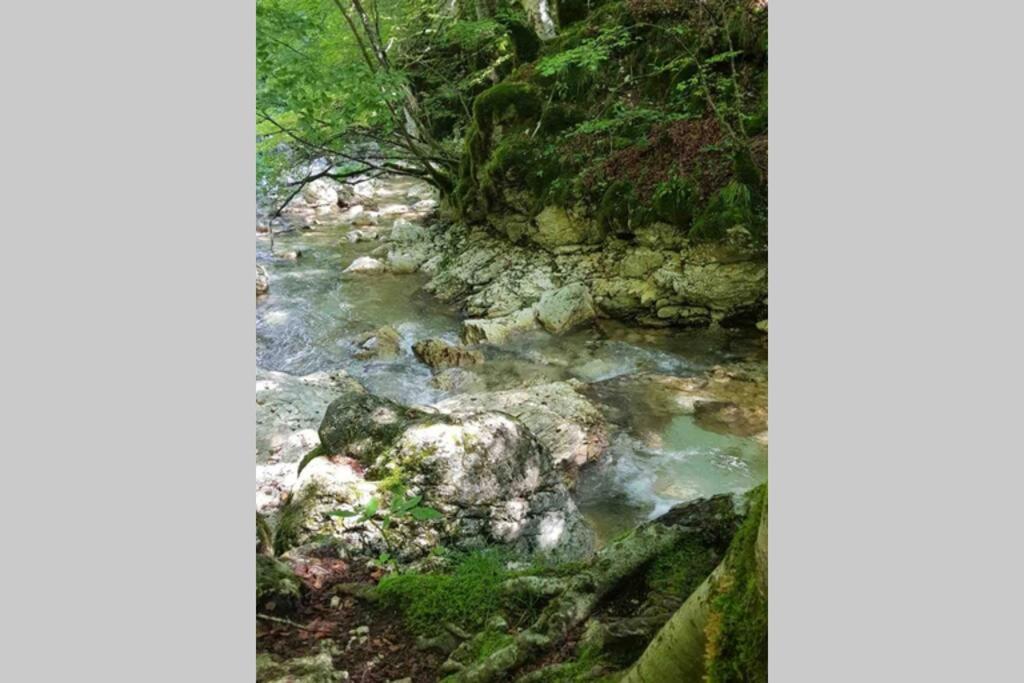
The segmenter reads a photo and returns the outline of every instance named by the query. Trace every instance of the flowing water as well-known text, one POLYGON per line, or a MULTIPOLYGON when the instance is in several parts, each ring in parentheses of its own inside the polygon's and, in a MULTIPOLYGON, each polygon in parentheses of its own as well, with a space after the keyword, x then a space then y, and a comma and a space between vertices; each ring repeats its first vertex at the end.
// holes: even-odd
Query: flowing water
MULTIPOLYGON (((609 421, 610 445, 602 459, 581 471, 575 494, 580 508, 603 541, 664 512, 676 503, 715 493, 743 491, 767 479, 767 450, 753 439, 724 435, 699 428, 691 416, 664 409, 657 396, 630 382, 628 377, 642 372, 686 376, 699 375, 717 363, 745 358, 758 351, 758 338, 720 332, 643 329, 605 321, 598 326, 556 338, 541 331, 516 337, 502 346, 482 346, 487 361, 477 370, 488 389, 505 389, 530 384, 574 378, 590 384, 587 391, 609 421)), ((441 337, 457 343, 461 320, 456 310, 420 291, 427 278, 421 275, 342 276, 341 271, 356 258, 372 251, 380 242, 348 243, 346 225, 277 235, 274 252, 301 251, 301 258, 292 260, 271 256, 267 236, 257 238, 257 262, 265 266, 270 278, 270 293, 257 300, 257 366, 298 375, 342 368, 374 392, 405 404, 428 404, 449 396, 431 384, 431 371, 411 354, 411 343, 425 337, 441 337), (393 325, 403 337, 404 352, 396 360, 356 360, 359 337, 384 325, 393 325)))

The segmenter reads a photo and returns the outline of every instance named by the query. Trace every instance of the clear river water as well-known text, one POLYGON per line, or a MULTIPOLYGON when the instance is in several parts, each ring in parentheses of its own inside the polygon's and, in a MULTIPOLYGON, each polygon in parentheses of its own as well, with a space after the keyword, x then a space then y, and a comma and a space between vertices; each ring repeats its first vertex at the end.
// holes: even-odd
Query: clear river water
MULTIPOLYGON (((596 385, 588 394, 604 412, 609 422, 609 449, 599 461, 583 468, 575 489, 576 503, 604 541, 681 502, 714 493, 746 491, 767 478, 767 448, 754 440, 700 429, 691 416, 662 411, 649 398, 630 390, 628 382, 604 384, 605 380, 646 372, 685 376, 699 375, 716 364, 746 358, 758 351, 758 338, 719 331, 646 329, 602 320, 598 326, 559 337, 540 332, 515 337, 502 346, 482 346, 487 361, 477 369, 489 389, 505 389, 541 382, 575 378, 596 385)), ((415 340, 437 336, 457 343, 461 318, 456 310, 420 290, 427 278, 420 274, 343 278, 340 273, 351 261, 372 251, 380 242, 347 243, 348 226, 278 234, 275 239, 275 253, 299 249, 302 257, 292 260, 271 256, 268 236, 257 236, 257 262, 265 266, 270 278, 270 293, 259 298, 256 308, 257 364, 261 368, 299 375, 342 368, 373 392, 406 404, 428 404, 449 396, 430 384, 431 370, 416 359, 409 348, 415 340), (394 360, 356 360, 357 338, 386 324, 394 326, 403 336, 404 353, 394 360)))

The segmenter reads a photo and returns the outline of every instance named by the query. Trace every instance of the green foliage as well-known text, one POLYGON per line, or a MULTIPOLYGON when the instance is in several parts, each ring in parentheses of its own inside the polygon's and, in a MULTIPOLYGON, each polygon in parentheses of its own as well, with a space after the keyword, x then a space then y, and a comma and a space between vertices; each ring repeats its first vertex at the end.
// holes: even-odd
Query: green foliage
POLYGON ((448 622, 470 631, 480 630, 489 618, 501 609, 500 585, 509 575, 499 554, 494 551, 479 551, 460 557, 449 573, 421 573, 411 572, 384 576, 375 590, 385 605, 401 610, 409 628, 416 633, 426 635, 438 635, 448 622))
POLYGON ((673 225, 688 229, 692 220, 695 207, 698 201, 698 190, 692 182, 674 176, 668 180, 657 185, 652 200, 652 208, 657 219, 673 225))
POLYGON ((713 587, 712 612, 708 627, 709 636, 706 679, 708 683, 759 682, 767 680, 768 612, 767 597, 762 595, 756 553, 757 539, 762 516, 767 512, 767 488, 763 484, 749 494, 749 512, 730 544, 727 561, 732 570, 713 587))
POLYGON ((632 232, 633 226, 633 215, 639 211, 640 207, 634 187, 626 181, 619 181, 609 185, 601 200, 598 212, 598 218, 603 227, 615 233, 622 234, 628 234, 632 232))
POLYGON ((408 521, 423 522, 441 519, 442 515, 436 509, 420 505, 422 499, 421 495, 406 496, 404 491, 392 496, 387 508, 381 509, 379 497, 372 497, 360 510, 348 510, 340 509, 329 512, 331 516, 342 518, 356 518, 357 523, 368 523, 379 531, 389 550, 394 550, 392 540, 389 532, 393 524, 399 521, 408 521))
POLYGON ((274 550, 273 535, 273 531, 265 516, 257 512, 256 514, 257 552, 261 552, 265 554, 272 554, 274 550))
POLYGON ((271 600, 291 602, 299 598, 301 591, 301 582, 294 574, 289 565, 275 558, 259 555, 256 559, 256 578, 257 588, 256 592, 257 604, 262 604, 271 600))
POLYGON ((323 492, 321 485, 314 481, 302 489, 298 494, 292 495, 279 511, 273 535, 273 546, 274 554, 278 556, 282 555, 297 544, 303 531, 303 524, 315 506, 323 492))
POLYGON ((689 236, 698 240, 717 240, 724 237, 728 229, 738 225, 748 228, 753 233, 756 229, 751 193, 748 187, 738 182, 733 181, 716 193, 695 221, 689 236))
POLYGON ((626 27, 614 25, 605 28, 595 37, 584 41, 572 48, 545 57, 538 62, 537 69, 540 74, 546 76, 560 76, 575 67, 595 72, 609 60, 615 50, 627 47, 631 41, 631 35, 626 27))

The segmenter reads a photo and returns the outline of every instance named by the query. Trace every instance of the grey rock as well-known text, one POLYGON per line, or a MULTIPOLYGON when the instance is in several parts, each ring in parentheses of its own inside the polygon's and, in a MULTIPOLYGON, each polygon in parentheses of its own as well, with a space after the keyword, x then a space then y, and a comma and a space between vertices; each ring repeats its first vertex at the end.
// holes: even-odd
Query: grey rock
POLYGON ((591 295, 586 286, 580 283, 574 283, 553 291, 542 296, 537 306, 537 319, 546 330, 554 334, 561 334, 591 320, 596 316, 591 295))
POLYGON ((417 358, 435 370, 439 369, 470 366, 479 364, 484 361, 483 354, 479 351, 451 344, 442 339, 436 338, 431 338, 418 341, 413 345, 412 349, 417 358))
POLYGON ((402 337, 394 327, 386 325, 373 332, 366 334, 357 341, 359 348, 353 355, 357 358, 362 360, 375 359, 389 359, 398 357, 402 351, 401 345, 402 337))

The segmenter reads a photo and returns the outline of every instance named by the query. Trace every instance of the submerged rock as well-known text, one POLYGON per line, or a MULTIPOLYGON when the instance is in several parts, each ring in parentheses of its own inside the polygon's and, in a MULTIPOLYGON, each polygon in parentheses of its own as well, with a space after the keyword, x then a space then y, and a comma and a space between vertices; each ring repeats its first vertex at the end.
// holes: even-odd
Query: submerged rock
POLYGON ((534 330, 538 327, 535 308, 530 307, 505 316, 487 319, 469 319, 464 321, 462 337, 465 343, 470 344, 485 342, 496 344, 500 344, 513 334, 534 330))
POLYGON ((367 333, 358 340, 359 348, 353 355, 358 359, 364 360, 373 359, 389 359, 398 357, 402 351, 401 344, 402 338, 399 332, 392 326, 386 325, 373 332, 367 333))
POLYGON ((386 250, 387 264, 391 272, 398 274, 406 274, 416 272, 426 257, 422 250, 408 249, 404 251, 386 250))
POLYGON ((441 390, 454 394, 470 393, 483 391, 487 388, 484 379, 475 373, 460 367, 451 367, 443 370, 432 377, 431 384, 441 390))
POLYGON ((381 274, 387 272, 387 266, 377 259, 369 256, 363 256, 354 260, 343 272, 346 273, 369 274, 381 274))
POLYGON ((480 351, 468 349, 464 347, 453 345, 440 338, 430 338, 416 342, 412 348, 415 355, 423 362, 435 370, 439 369, 470 366, 482 363, 485 359, 480 351))

